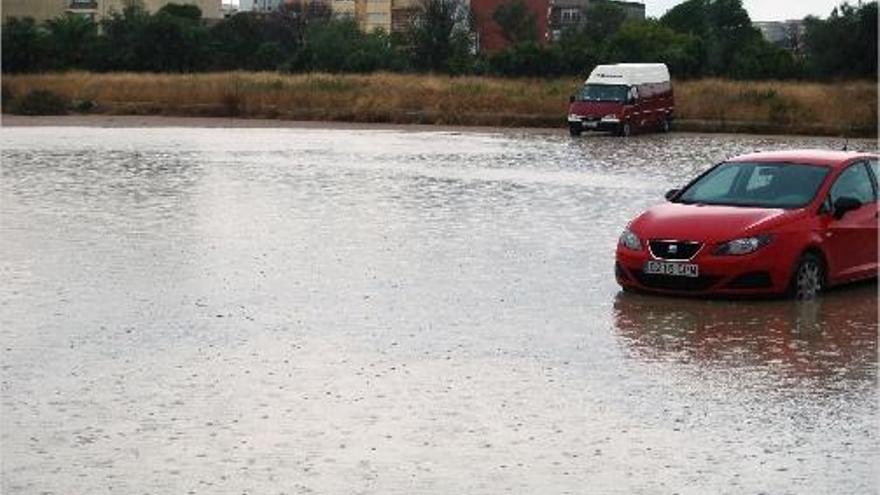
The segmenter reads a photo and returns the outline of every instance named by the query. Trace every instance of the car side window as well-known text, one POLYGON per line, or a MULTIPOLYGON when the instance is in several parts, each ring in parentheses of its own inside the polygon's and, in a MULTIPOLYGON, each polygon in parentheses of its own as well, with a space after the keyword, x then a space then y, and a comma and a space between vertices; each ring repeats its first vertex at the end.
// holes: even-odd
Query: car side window
POLYGON ((830 191, 829 197, 831 206, 841 197, 850 197, 858 200, 864 204, 870 203, 875 200, 874 191, 868 171, 864 163, 860 162, 850 166, 839 175, 835 181, 830 191))

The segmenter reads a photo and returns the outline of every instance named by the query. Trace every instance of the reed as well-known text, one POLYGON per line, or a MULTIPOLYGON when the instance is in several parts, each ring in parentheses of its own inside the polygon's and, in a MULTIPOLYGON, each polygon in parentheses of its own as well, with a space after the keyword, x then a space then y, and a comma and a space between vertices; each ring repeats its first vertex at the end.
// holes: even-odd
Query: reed
MULTIPOLYGON (((582 82, 575 79, 512 79, 380 73, 365 75, 251 73, 243 72, 192 74, 97 73, 69 72, 27 75, 9 75, 2 77, 5 100, 18 98, 33 90, 48 90, 65 98, 76 108, 78 102, 94 102, 93 112, 113 114, 188 116, 234 116, 254 118, 400 123, 557 127, 563 125, 569 97, 582 82)), ((774 132, 808 134, 844 134, 877 136, 877 88, 875 82, 861 81, 836 83, 770 82, 750 82, 709 79, 676 82, 677 117, 682 127, 701 130, 774 132)))

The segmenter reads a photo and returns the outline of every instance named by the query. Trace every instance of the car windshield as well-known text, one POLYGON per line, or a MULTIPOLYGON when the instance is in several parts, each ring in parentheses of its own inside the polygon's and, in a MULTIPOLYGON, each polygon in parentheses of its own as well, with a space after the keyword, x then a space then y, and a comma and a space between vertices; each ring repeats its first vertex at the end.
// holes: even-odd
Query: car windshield
POLYGON ((582 101, 608 101, 621 102, 625 101, 628 91, 628 87, 624 85, 612 85, 586 84, 581 91, 578 99, 582 101))
POLYGON ((719 165, 685 189, 677 198, 677 202, 688 204, 703 204, 793 209, 805 206, 813 199, 830 169, 822 166, 781 163, 762 163, 728 162, 719 165))

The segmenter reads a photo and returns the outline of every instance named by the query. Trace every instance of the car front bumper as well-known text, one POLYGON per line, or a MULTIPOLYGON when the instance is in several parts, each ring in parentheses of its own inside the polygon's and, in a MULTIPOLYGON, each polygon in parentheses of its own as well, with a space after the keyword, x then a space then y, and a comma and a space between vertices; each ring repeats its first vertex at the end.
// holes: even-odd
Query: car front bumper
POLYGON ((793 261, 768 247, 748 255, 738 256, 716 256, 701 252, 687 263, 697 264, 699 268, 699 277, 691 277, 647 274, 643 269, 648 261, 669 261, 656 258, 645 249, 636 252, 618 245, 616 256, 615 271, 616 279, 622 287, 641 291, 675 295, 771 295, 784 293, 789 285, 793 261))

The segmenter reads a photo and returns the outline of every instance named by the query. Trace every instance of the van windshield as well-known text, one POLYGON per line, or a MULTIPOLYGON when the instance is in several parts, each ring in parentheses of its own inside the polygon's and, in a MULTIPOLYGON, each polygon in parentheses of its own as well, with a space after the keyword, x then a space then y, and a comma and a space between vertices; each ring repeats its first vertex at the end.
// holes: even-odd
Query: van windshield
POLYGON ((591 84, 586 84, 581 91, 578 99, 581 101, 605 101, 622 102, 626 99, 629 87, 625 85, 613 85, 591 84))
POLYGON ((791 209, 804 207, 814 198, 830 169, 822 166, 784 163, 760 163, 728 162, 717 166, 688 187, 676 198, 676 202, 687 204, 701 204, 791 209))

